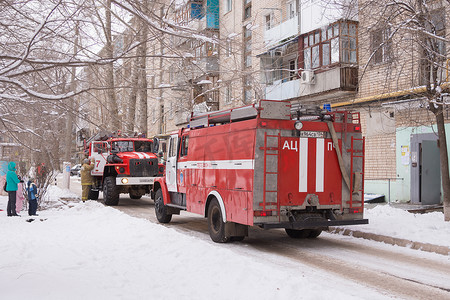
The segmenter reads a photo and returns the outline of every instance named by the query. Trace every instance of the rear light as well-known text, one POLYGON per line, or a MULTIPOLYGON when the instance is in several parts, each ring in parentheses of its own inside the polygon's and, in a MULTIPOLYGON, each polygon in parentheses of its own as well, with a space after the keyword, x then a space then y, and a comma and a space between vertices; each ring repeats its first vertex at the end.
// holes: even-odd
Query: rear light
POLYGON ((274 212, 270 211, 254 211, 254 215, 255 217, 259 217, 272 216, 272 213, 274 212))
POLYGON ((361 212, 361 208, 350 208, 349 211, 349 213, 360 213, 361 212))
POLYGON ((355 125, 354 130, 359 132, 360 130, 361 132, 361 126, 356 126, 355 125))
POLYGON ((260 123, 261 127, 266 127, 267 126, 267 122, 263 121, 260 123))

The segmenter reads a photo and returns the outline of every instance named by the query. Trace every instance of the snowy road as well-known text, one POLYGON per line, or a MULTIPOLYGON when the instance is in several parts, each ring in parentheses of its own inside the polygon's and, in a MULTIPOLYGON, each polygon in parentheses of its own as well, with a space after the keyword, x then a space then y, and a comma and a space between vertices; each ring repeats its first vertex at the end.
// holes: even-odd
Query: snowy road
MULTIPOLYGON (((382 244, 377 242, 362 240, 351 237, 325 233, 315 240, 297 240, 289 238, 283 230, 271 230, 267 231, 257 228, 250 228, 249 237, 242 242, 237 242, 229 244, 216 244, 218 248, 222 247, 255 260, 277 265, 277 269, 315 270, 329 274, 330 282, 347 280, 377 291, 387 297, 396 297, 404 299, 450 299, 450 257, 382 244)), ((170 223, 164 226, 211 243, 207 228, 206 219, 192 213, 182 212, 180 216, 175 215, 170 223)), ((146 219, 157 224, 153 202, 147 197, 137 200, 129 199, 126 195, 122 195, 117 209, 131 216, 146 219)), ((71 189, 76 191, 76 185, 71 189)))
MULTIPOLYGON (((256 259, 262 258, 274 262, 280 256, 287 258, 300 269, 305 265, 309 267, 330 273, 330 278, 338 277, 350 280, 377 290, 387 295, 413 299, 450 299, 450 261, 447 257, 399 247, 332 234, 324 233, 316 240, 295 240, 288 237, 283 230, 271 230, 267 231, 257 228, 251 228, 249 235, 243 242, 235 243, 225 246, 256 259)), ((205 240, 210 240, 207 227, 206 220, 200 216, 182 211, 180 216, 175 215, 167 226, 189 234, 205 240)), ((148 198, 137 200, 132 200, 123 196, 118 209, 132 216, 144 218, 156 223, 153 202, 148 198)))

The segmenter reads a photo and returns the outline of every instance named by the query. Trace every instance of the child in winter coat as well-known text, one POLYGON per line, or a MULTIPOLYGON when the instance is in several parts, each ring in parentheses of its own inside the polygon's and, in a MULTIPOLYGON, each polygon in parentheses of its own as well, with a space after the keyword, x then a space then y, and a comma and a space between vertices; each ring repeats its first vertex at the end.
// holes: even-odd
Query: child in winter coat
POLYGON ((25 199, 23 192, 23 182, 22 179, 18 185, 18 188, 16 194, 16 210, 17 214, 19 214, 23 207, 23 202, 25 199))
POLYGON ((29 216, 37 216, 37 214, 36 213, 38 204, 37 203, 37 187, 35 183, 33 178, 32 178, 28 181, 27 186, 27 192, 28 196, 29 206, 28 212, 29 216))

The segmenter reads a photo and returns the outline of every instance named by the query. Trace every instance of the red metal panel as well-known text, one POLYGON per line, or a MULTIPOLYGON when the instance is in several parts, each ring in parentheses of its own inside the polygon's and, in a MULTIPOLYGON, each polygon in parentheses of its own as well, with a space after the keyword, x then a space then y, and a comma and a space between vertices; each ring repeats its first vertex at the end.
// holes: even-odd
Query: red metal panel
POLYGON ((342 177, 340 171, 336 153, 333 148, 331 139, 324 139, 323 191, 320 191, 317 182, 316 175, 323 173, 317 170, 316 157, 317 149, 316 138, 307 138, 307 147, 303 148, 300 145, 300 138, 296 137, 281 137, 281 146, 279 161, 279 178, 278 180, 280 205, 285 206, 302 205, 305 199, 308 194, 315 194, 319 197, 320 205, 341 204, 341 199, 342 177), (300 191, 300 178, 301 167, 307 168, 306 177, 306 191, 300 191), (301 155, 301 151, 306 151, 307 163, 307 167, 300 163, 301 155))
POLYGON ((243 224, 247 224, 247 218, 248 192, 240 191, 224 191, 223 194, 221 193, 225 203, 227 218, 227 220, 238 223, 243 224), (226 195, 226 198, 223 196, 226 195))

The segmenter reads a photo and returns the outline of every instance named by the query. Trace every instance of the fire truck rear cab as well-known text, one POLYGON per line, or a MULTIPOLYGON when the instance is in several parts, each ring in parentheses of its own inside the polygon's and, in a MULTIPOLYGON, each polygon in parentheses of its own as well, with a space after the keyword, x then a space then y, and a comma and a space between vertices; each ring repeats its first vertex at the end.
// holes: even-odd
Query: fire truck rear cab
POLYGON ((225 242, 244 239, 248 234, 248 226, 258 226, 265 229, 274 228, 284 228, 289 236, 295 238, 309 237, 314 238, 329 226, 367 224, 368 220, 363 218, 364 140, 361 133, 359 114, 342 111, 327 113, 320 111, 298 111, 292 116, 290 102, 261 100, 258 104, 212 113, 191 118, 190 126, 173 133, 169 138, 165 177, 155 179, 154 190, 155 210, 158 222, 169 223, 173 214, 178 214, 183 210, 203 215, 207 218, 210 237, 214 242, 225 242))
POLYGON ((153 152, 153 140, 146 138, 133 138, 116 136, 111 138, 109 134, 102 133, 89 140, 86 144, 86 149, 89 155, 89 159, 95 159, 95 168, 91 171, 94 181, 89 198, 94 200, 98 199, 99 191, 103 191, 103 197, 105 205, 118 205, 119 201, 119 194, 128 192, 131 199, 140 199, 143 195, 151 192, 155 178, 163 175, 164 167, 161 163, 159 166, 157 157, 153 152))

